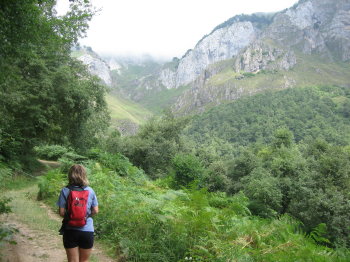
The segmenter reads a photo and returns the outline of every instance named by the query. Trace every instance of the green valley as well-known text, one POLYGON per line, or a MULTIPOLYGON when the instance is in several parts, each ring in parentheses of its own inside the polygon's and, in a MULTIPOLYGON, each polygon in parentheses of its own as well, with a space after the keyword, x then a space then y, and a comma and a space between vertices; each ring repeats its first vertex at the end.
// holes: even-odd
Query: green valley
POLYGON ((129 120, 139 125, 145 123, 148 118, 151 117, 152 113, 138 104, 129 100, 122 98, 112 94, 108 94, 106 97, 107 104, 111 114, 111 119, 112 123, 119 122, 117 121, 124 120, 129 120))

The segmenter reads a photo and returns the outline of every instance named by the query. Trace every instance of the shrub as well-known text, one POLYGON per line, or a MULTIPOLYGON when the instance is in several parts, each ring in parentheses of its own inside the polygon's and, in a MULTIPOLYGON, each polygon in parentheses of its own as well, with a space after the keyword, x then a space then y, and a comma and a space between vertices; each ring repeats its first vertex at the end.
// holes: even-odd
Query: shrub
POLYGON ((253 73, 249 72, 245 72, 244 71, 243 76, 249 78, 249 77, 253 77, 256 75, 253 73))
POLYGON ((244 192, 248 197, 251 201, 249 207, 252 213, 264 217, 271 217, 277 215, 281 209, 282 205, 282 199, 283 195, 279 184, 279 180, 275 177, 274 177, 263 168, 257 168, 248 176, 243 178, 244 192))
POLYGON ((172 163, 172 167, 174 175, 174 179, 176 183, 179 187, 188 185, 196 180, 200 180, 203 176, 204 170, 200 162, 195 156, 188 154, 178 154, 173 158, 172 163))
POLYGON ((57 160, 70 150, 65 147, 60 145, 44 145, 42 146, 38 146, 34 147, 34 151, 35 151, 38 157, 47 160, 57 160))
POLYGON ((39 188, 38 197, 39 200, 44 199, 49 199, 53 201, 54 198, 57 197, 61 188, 67 185, 67 175, 62 173, 59 169, 55 169, 48 171, 48 173, 44 176, 38 177, 39 182, 38 183, 39 188))
POLYGON ((4 164, 0 162, 0 189, 4 183, 10 179, 11 179, 12 175, 12 172, 10 168, 9 168, 4 164))
POLYGON ((217 161, 212 163, 209 167, 207 171, 207 175, 205 179, 205 185, 208 189, 211 192, 216 191, 220 191, 227 192, 230 187, 231 189, 231 182, 227 176, 227 168, 225 164, 221 161, 217 161))

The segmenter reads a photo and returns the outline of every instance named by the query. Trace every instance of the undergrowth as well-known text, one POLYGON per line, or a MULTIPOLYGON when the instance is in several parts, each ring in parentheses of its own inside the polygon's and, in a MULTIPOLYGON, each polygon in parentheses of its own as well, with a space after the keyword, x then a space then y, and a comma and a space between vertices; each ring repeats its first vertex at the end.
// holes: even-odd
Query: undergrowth
MULTIPOLYGON (((160 182, 155 183, 149 180, 143 172, 132 166, 124 159, 120 159, 119 165, 125 165, 125 169, 120 167, 106 168, 106 157, 104 164, 90 162, 88 167, 90 184, 97 194, 100 209, 100 213, 94 218, 97 237, 109 243, 113 247, 119 258, 128 261, 154 261, 164 262, 177 261, 181 262, 188 261, 226 262, 231 261, 347 261, 350 254, 347 249, 339 250, 331 249, 318 244, 315 239, 322 240, 322 228, 316 229, 313 234, 307 235, 300 230, 300 222, 286 215, 273 219, 264 219, 252 216, 248 208, 249 201, 247 197, 240 193, 230 197, 223 193, 209 193, 205 189, 185 188, 178 190, 169 189, 160 182)), ((61 188, 66 182, 66 175, 56 169, 41 177, 39 185, 40 189, 39 196, 52 204, 56 201, 61 188)))

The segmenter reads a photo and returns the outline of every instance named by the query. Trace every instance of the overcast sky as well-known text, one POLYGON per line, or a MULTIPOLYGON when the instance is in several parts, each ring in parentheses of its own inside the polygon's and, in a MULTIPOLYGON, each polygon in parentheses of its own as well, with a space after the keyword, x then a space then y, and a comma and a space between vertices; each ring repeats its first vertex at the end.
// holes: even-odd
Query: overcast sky
MULTIPOLYGON (((244 13, 249 14, 256 12, 276 12, 292 6, 298 0, 177 0, 92 0, 93 6, 103 9, 91 21, 87 37, 81 40, 81 44, 89 46, 99 54, 132 55, 149 54, 156 57, 181 57, 188 49, 192 49, 203 36, 210 33, 214 27, 227 20, 235 15, 244 13)), ((69 0, 58 0, 58 12, 62 13, 69 3, 69 0)))

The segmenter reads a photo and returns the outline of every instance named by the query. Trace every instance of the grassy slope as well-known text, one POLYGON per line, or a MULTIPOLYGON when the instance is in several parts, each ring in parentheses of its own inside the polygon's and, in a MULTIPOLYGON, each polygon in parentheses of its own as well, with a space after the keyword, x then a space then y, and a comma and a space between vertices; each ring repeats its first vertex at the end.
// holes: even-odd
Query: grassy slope
POLYGON ((141 124, 145 122, 145 120, 151 116, 152 114, 151 112, 139 105, 131 101, 115 96, 109 94, 106 98, 111 114, 112 122, 114 122, 118 120, 122 120, 127 119, 137 124, 141 124))
MULTIPOLYGON (((119 71, 112 71, 112 76, 117 84, 116 86, 131 97, 136 97, 137 103, 155 114, 162 112, 162 110, 171 106, 175 102, 176 98, 184 92, 189 87, 183 86, 176 89, 167 89, 164 87, 160 87, 156 76, 161 67, 159 63, 151 61, 145 61, 144 63, 139 65, 135 64, 131 64, 126 67, 122 67, 119 71), (147 86, 151 86, 158 89, 155 90, 149 89, 148 91, 147 86)), ((173 61, 165 65, 165 67, 173 69, 175 68, 178 62, 177 61, 173 61)))
POLYGON ((181 95, 181 94, 190 87, 186 86, 182 86, 178 88, 177 88, 161 90, 161 91, 148 92, 140 102, 141 105, 148 109, 152 112, 156 114, 162 112, 162 110, 167 108, 171 106, 175 101, 177 97, 181 95))
MULTIPOLYGON (((120 120, 128 120, 138 125, 144 123, 146 119, 148 119, 152 114, 150 111, 136 103, 131 101, 124 98, 119 97, 116 95, 108 94, 106 97, 107 104, 111 113, 111 117, 112 123, 118 122, 120 120)), ((84 49, 72 51, 71 56, 77 58, 87 53, 93 56, 96 56, 96 54, 84 49)), ((137 67, 135 73, 138 73, 138 69, 140 72, 140 68, 137 67)))

